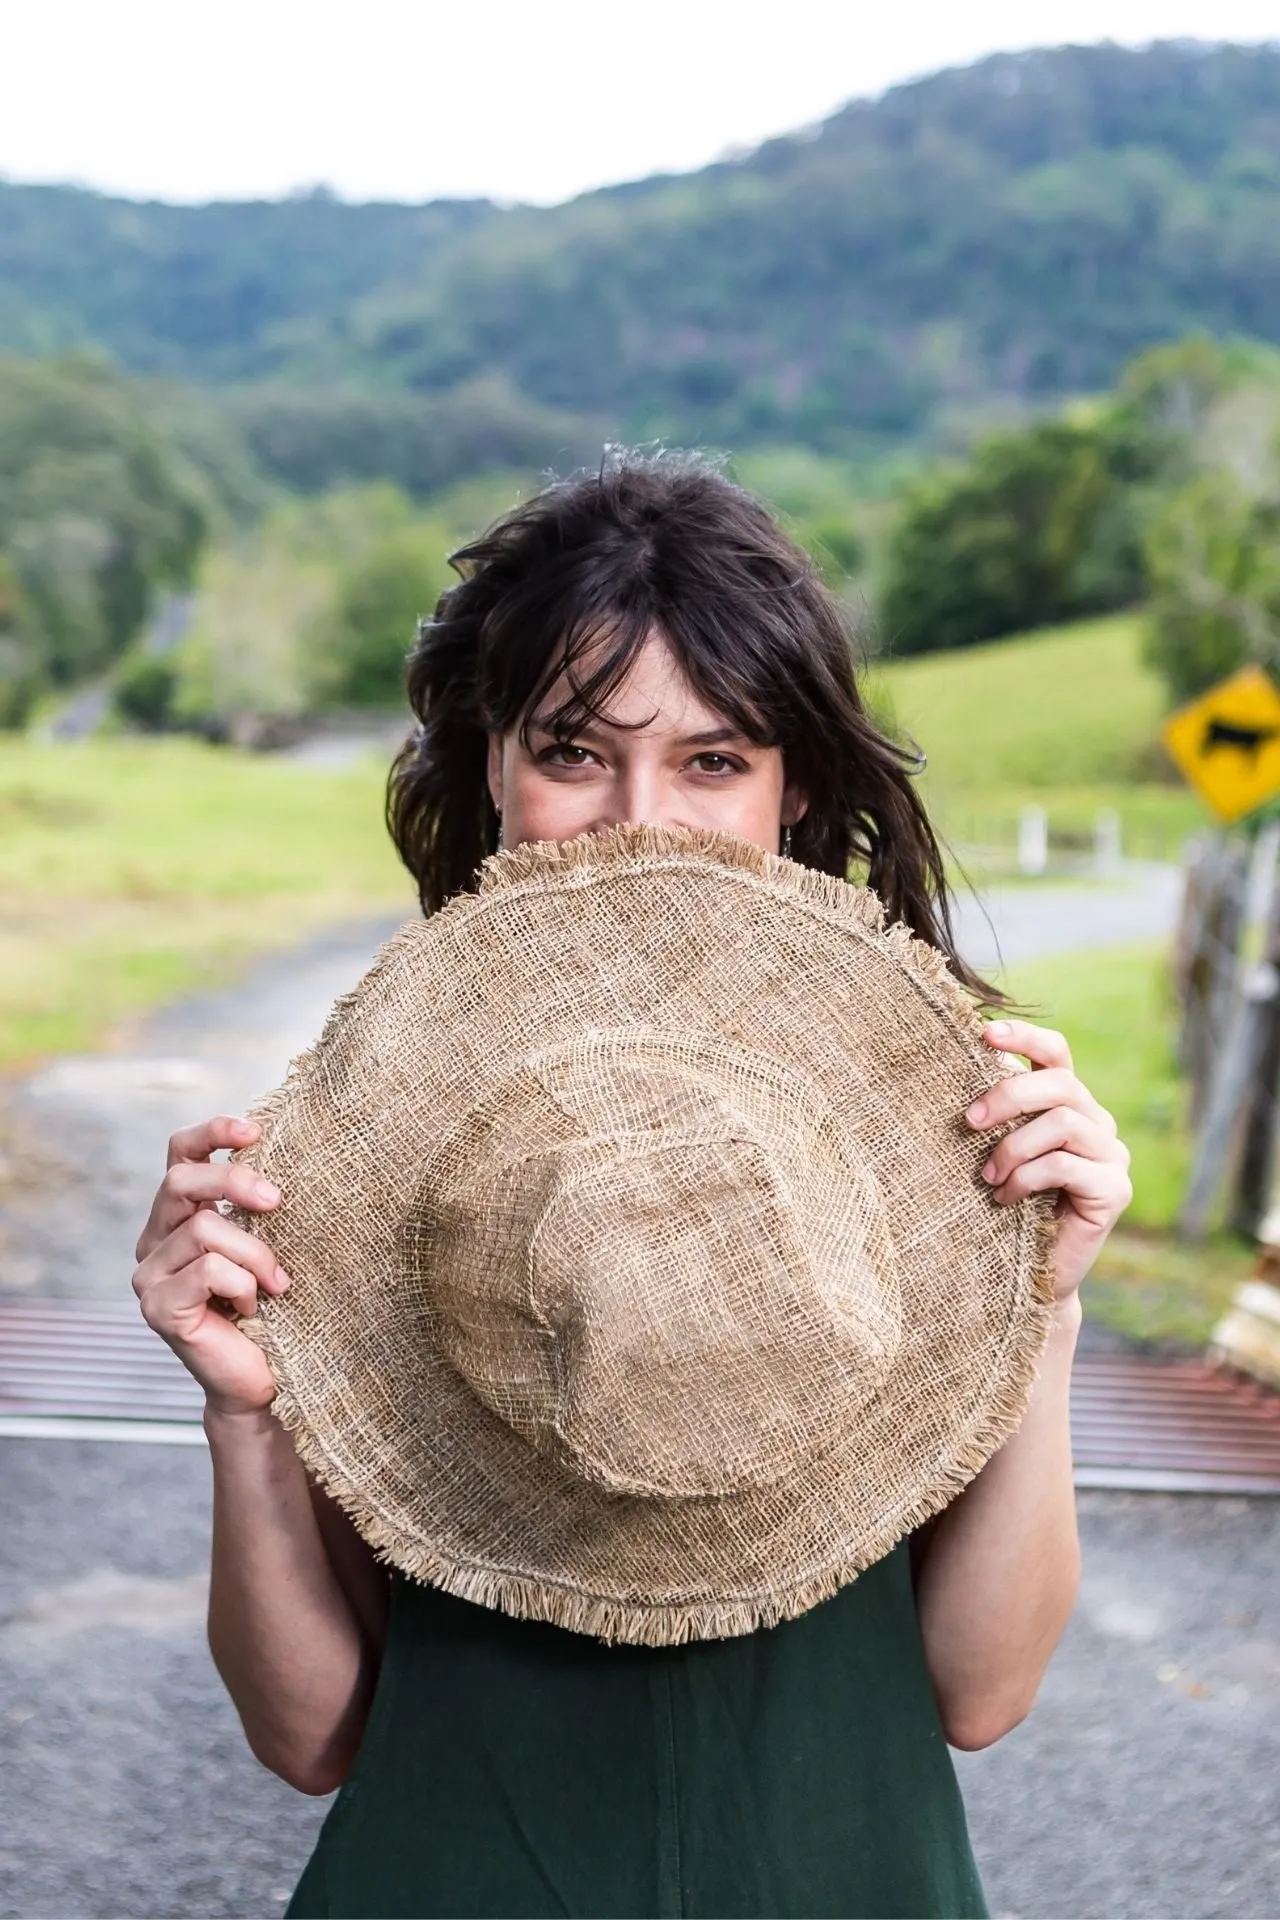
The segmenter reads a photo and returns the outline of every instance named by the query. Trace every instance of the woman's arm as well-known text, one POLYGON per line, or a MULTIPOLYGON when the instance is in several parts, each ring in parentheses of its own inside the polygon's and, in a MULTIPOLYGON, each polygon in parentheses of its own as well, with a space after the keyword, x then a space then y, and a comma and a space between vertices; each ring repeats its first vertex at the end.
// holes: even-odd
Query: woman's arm
POLYGON ((214 1661, 239 1713, 251 1749, 262 1763, 301 1792, 323 1795, 343 1782, 363 1736, 385 1637, 386 1578, 337 1508, 309 1485, 289 1437, 268 1412, 222 1411, 209 1404, 204 1417, 214 1471, 213 1538, 208 1637, 214 1661))
POLYGON ((916 1600, 928 1665, 946 1737, 953 1746, 972 1750, 993 1744, 1025 1717, 1074 1604, 1079 1570, 1068 1412, 1070 1374, 1080 1317, 1078 1298, 1060 1306, 1028 1408, 1019 1430, 935 1524, 927 1536, 917 1565, 916 1600))
POLYGON ((916 1557, 916 1595, 927 1662, 948 1741, 962 1748, 987 1747, 1025 1718, 1074 1603, 1080 1571, 1068 1416, 1071 1369, 1081 1318, 1078 1287, 1112 1225, 1131 1197, 1127 1151, 1117 1138, 1114 1121, 1075 1077, 1066 1043, 1058 1034, 1015 1020, 987 1028, 990 1044, 1026 1055, 1034 1070, 1000 1083, 968 1110, 968 1124, 981 1131, 1018 1118, 1026 1122, 1000 1141, 983 1171, 998 1202, 1009 1205, 1035 1192, 1059 1191, 1059 1221, 1055 1260, 1056 1315, 1026 1412, 1018 1431, 923 1536, 916 1557))
POLYGON ((216 1211, 220 1199, 263 1213, 278 1205, 279 1194, 244 1165, 212 1162, 218 1148, 251 1144, 257 1126, 224 1117, 176 1134, 170 1143, 169 1167, 138 1245, 134 1285, 146 1321, 166 1339, 206 1391, 205 1421, 214 1472, 214 1530, 209 1629, 214 1658, 240 1714, 250 1745, 261 1761, 303 1792, 324 1793, 341 1784, 361 1738, 385 1635, 386 1578, 337 1508, 310 1486, 291 1443, 269 1411, 276 1389, 265 1356, 224 1313, 224 1302, 248 1317, 256 1312, 258 1289, 277 1295, 290 1284, 266 1246, 216 1211))

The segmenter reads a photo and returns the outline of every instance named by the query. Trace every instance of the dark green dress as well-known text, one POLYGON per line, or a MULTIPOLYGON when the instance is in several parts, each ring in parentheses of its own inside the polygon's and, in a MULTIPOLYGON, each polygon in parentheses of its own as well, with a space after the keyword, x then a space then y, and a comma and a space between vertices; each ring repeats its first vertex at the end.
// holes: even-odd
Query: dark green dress
POLYGON ((837 1595, 797 1620, 746 1637, 663 1649, 612 1647, 557 1628, 513 1620, 400 1578, 395 1581, 387 1649, 368 1728, 351 1775, 336 1799, 287 1913, 294 1916, 755 1916, 983 1916, 986 1912, 955 1777, 926 1674, 904 1545, 837 1595))

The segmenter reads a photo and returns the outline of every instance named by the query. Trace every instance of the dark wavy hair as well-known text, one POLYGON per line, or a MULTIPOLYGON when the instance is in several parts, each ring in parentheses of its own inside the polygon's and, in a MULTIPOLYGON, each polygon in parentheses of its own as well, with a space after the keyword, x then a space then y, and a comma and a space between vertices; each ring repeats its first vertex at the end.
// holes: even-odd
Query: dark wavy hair
POLYGON ((407 690, 418 725, 392 766, 387 797, 388 826, 429 915, 454 893, 474 889, 478 866, 497 847, 499 823, 486 782, 488 736, 524 726, 563 675, 569 692, 543 723, 567 738, 604 707, 649 635, 660 634, 696 692, 753 741, 782 749, 786 774, 807 794, 807 811, 793 830, 792 858, 837 877, 854 871, 881 896, 888 914, 946 955, 955 975, 993 1005, 1002 996, 965 966, 956 949, 941 852, 913 782, 919 757, 878 730, 858 694, 851 633, 811 560, 758 501, 698 455, 611 451, 599 470, 551 484, 450 557, 461 577, 422 624, 408 663, 407 690))

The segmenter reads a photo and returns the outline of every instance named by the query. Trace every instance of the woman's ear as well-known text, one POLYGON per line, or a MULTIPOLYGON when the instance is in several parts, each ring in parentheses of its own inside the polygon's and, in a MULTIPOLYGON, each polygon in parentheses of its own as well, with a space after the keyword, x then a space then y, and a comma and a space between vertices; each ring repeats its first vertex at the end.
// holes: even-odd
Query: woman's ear
POLYGON ((487 783, 494 808, 499 814, 502 810, 503 780, 502 757, 502 736, 492 731, 488 737, 487 772, 487 783))
POLYGON ((788 782, 783 791, 780 819, 785 827, 794 827, 806 814, 809 804, 808 796, 799 786, 788 782))

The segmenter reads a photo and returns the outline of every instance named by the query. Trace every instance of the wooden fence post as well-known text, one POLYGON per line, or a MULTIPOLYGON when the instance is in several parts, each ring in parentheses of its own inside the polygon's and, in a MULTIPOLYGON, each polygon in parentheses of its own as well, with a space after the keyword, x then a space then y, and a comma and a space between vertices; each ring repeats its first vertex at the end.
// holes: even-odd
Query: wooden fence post
POLYGON ((1270 997, 1258 1005, 1252 1056, 1242 1102, 1242 1147, 1229 1223, 1238 1231, 1253 1236, 1270 1205, 1275 1175, 1277 1138, 1277 1097, 1280 1092, 1280 875, 1276 867, 1276 835, 1273 829, 1267 835, 1270 870, 1263 879, 1270 892, 1265 906, 1264 931, 1259 972, 1270 975, 1273 985, 1270 997))
POLYGON ((1203 1121, 1216 1062, 1224 1045, 1236 991, 1239 951, 1249 887, 1250 849, 1246 840, 1211 834, 1191 843, 1182 910, 1175 943, 1174 974, 1182 1012, 1178 1055, 1189 1087, 1189 1118, 1194 1127, 1203 1121))
POLYGON ((1239 1137, 1239 1123, 1260 1048, 1261 1038, 1280 989, 1280 970, 1263 962, 1246 970, 1210 1086, 1186 1194, 1178 1220, 1179 1236, 1192 1240, 1202 1239, 1208 1228, 1212 1208, 1225 1177, 1228 1163, 1239 1137))

